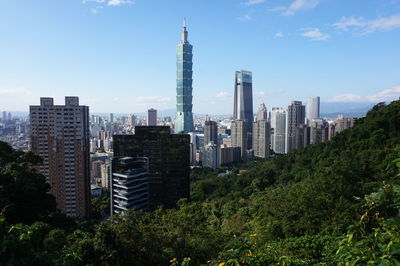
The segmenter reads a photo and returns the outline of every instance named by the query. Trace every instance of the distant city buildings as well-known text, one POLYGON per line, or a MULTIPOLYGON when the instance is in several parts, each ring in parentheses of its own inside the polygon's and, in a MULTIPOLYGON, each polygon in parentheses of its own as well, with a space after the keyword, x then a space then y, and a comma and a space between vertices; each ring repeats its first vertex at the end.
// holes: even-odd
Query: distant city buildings
POLYGON ((50 187, 50 191, 55 197, 59 208, 70 217, 85 217, 89 215, 90 193, 90 172, 89 149, 89 108, 86 106, 79 105, 79 97, 65 97, 65 105, 54 105, 53 98, 40 98, 40 105, 30 107, 31 133, 31 147, 32 151, 43 159, 43 163, 39 167, 39 171, 46 177, 50 187))
POLYGON ((240 148, 241 160, 243 161, 247 161, 248 156, 247 155, 247 125, 245 120, 233 120, 231 126, 231 146, 234 147, 238 147, 240 148))
POLYGON ((194 126, 192 108, 192 89, 193 91, 192 84, 192 58, 193 56, 192 51, 193 47, 188 41, 188 33, 186 29, 186 21, 184 23, 181 36, 181 40, 177 47, 177 95, 176 99, 177 103, 177 112, 175 122, 174 124, 176 133, 182 133, 194 132, 194 126))
MULTIPOLYGON (((134 159, 139 158, 146 158, 148 161, 148 180, 149 186, 148 203, 148 207, 151 211, 162 205, 167 208, 171 208, 175 207, 178 200, 182 198, 189 198, 189 193, 190 151, 190 136, 187 134, 171 134, 169 126, 137 126, 135 130, 135 135, 114 135, 114 158, 119 158, 130 157, 134 159)), ((112 200, 115 200, 114 195, 112 191, 112 200)), ((113 177, 115 172, 112 168, 113 177)))
POLYGON ((271 142, 271 147, 274 152, 278 154, 284 154, 286 151, 286 111, 281 108, 272 108, 271 115, 271 135, 272 133, 271 142))
POLYGON ((147 111, 147 126, 157 126, 157 110, 152 108, 147 111))

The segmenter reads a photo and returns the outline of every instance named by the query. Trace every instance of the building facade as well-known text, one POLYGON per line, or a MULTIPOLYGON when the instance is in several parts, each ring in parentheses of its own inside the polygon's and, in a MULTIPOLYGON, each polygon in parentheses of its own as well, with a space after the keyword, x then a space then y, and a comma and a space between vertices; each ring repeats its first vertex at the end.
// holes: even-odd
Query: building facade
POLYGON ((185 21, 184 23, 181 36, 181 40, 177 47, 177 94, 176 98, 177 104, 177 112, 174 125, 175 125, 175 133, 183 133, 194 132, 194 126, 192 108, 193 107, 192 102, 193 97, 192 96, 192 73, 193 75, 192 67, 193 65, 192 60, 193 56, 192 51, 193 47, 188 41, 188 34, 185 21))
POLYGON ((162 205, 167 208, 172 208, 176 206, 176 202, 182 198, 189 198, 190 172, 190 136, 187 134, 170 134, 170 126, 136 126, 135 135, 114 135, 114 157, 129 157, 136 158, 143 157, 148 159, 149 200, 149 209, 152 210, 162 205))
POLYGON ((32 151, 43 159, 43 163, 39 166, 39 170, 46 178, 50 186, 50 192, 55 196, 58 208, 71 217, 85 217, 89 215, 90 193, 89 125, 89 108, 86 106, 79 105, 79 97, 65 97, 65 105, 54 105, 53 98, 40 98, 40 105, 36 106, 30 106, 31 134, 31 147, 32 151))
POLYGON ((205 120, 204 135, 204 145, 208 145, 211 142, 217 145, 218 145, 218 126, 216 121, 207 120, 206 122, 205 120))
POLYGON ((320 97, 316 96, 318 97, 310 97, 308 100, 307 105, 306 116, 308 123, 311 123, 312 120, 320 118, 320 97))

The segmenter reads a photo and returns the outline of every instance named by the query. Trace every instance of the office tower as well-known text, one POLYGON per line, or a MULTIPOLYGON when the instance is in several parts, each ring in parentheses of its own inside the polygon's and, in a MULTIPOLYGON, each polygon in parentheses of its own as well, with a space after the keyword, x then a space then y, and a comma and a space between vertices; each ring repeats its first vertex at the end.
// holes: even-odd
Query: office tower
POLYGON ((152 108, 150 109, 148 109, 147 114, 147 126, 157 126, 157 110, 152 108))
POLYGON ((189 198, 190 168, 190 136, 187 134, 170 134, 170 127, 166 126, 136 126, 135 135, 114 135, 114 157, 127 157, 137 158, 144 157, 148 158, 149 200, 149 209, 154 210, 158 206, 163 205, 167 208, 172 208, 176 206, 176 202, 182 198, 189 198))
POLYGON ((231 127, 231 131, 232 147, 240 147, 241 151, 241 160, 243 161, 247 161, 247 128, 246 121, 244 120, 234 120, 236 121, 232 121, 231 127))
POLYGON ((208 145, 211 142, 217 145, 218 145, 218 126, 216 121, 212 121, 208 120, 209 121, 205 121, 204 134, 204 145, 208 145))
POLYGON ((129 114, 127 120, 128 125, 133 126, 137 125, 136 124, 136 118, 133 114, 129 114))
POLYGON ((273 151, 278 154, 284 154, 286 150, 286 141, 285 143, 286 135, 286 111, 281 108, 273 108, 273 110, 271 114, 271 126, 273 126, 273 133, 274 135, 272 139, 273 141, 273 151))
POLYGON ((236 71, 235 76, 234 100, 234 104, 233 119, 236 120, 245 120, 246 124, 246 134, 247 148, 250 149, 252 148, 252 140, 251 136, 252 132, 253 114, 253 106, 252 83, 252 72, 241 70, 243 71, 236 71))
POLYGON ((262 103, 259 108, 256 118, 256 120, 253 124, 253 144, 254 156, 262 158, 267 158, 269 155, 270 133, 270 124, 267 118, 267 111, 266 107, 264 103, 262 103))
POLYGON ((12 121, 12 115, 9 111, 7 118, 8 121, 12 121))
POLYGON ((306 117, 309 124, 312 120, 320 118, 320 97, 310 97, 308 100, 306 113, 306 117))
POLYGON ((109 116, 109 122, 112 123, 114 122, 114 117, 113 113, 110 113, 109 116))
POLYGON ((212 142, 210 142, 202 148, 202 166, 211 168, 216 169, 220 168, 221 164, 220 159, 220 146, 212 142))
POLYGON ((139 210, 149 210, 149 166, 148 159, 144 157, 115 157, 112 161, 112 174, 111 205, 111 214, 122 213, 130 209, 139 210))
POLYGON ((5 111, 3 111, 3 118, 2 119, 3 123, 5 123, 7 119, 7 112, 5 111))
POLYGON ((89 147, 89 108, 86 106, 79 105, 79 97, 65 97, 65 105, 54 105, 53 98, 40 98, 40 105, 36 106, 30 106, 31 130, 31 143, 32 151, 43 159, 43 163, 39 167, 39 171, 46 177, 50 187, 50 192, 55 196, 58 208, 65 212, 68 216, 77 217, 84 217, 89 214, 90 194, 90 170, 89 147))
POLYGON ((301 101, 292 101, 291 105, 289 107, 288 105, 287 120, 287 144, 286 148, 287 152, 289 152, 295 149, 299 148, 301 147, 295 143, 299 142, 295 140, 300 138, 296 137, 296 133, 301 132, 295 129, 304 123, 305 119, 305 107, 303 106, 301 101))
POLYGON ((181 37, 181 41, 177 46, 177 95, 176 99, 177 103, 177 112, 175 120, 175 132, 178 133, 184 132, 182 133, 194 132, 194 128, 192 108, 192 89, 192 56, 193 58, 192 49, 192 45, 188 41, 188 33, 186 29, 186 22, 184 21, 181 37))

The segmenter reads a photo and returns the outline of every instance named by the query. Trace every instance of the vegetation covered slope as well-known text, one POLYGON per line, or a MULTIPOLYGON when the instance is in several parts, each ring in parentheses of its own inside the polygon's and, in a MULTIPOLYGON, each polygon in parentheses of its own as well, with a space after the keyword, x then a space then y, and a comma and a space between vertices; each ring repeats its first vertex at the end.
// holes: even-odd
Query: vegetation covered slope
POLYGON ((216 173, 209 170, 197 170, 192 173, 192 186, 191 201, 181 200, 178 209, 170 210, 160 209, 152 213, 133 211, 124 216, 115 216, 107 222, 92 220, 78 223, 62 222, 60 216, 54 220, 54 199, 49 198, 43 211, 32 213, 29 219, 7 214, 8 206, 12 206, 14 201, 22 208, 28 208, 32 202, 25 197, 13 197, 3 191, 13 191, 15 182, 21 178, 36 188, 37 181, 38 200, 47 196, 44 179, 25 167, 15 168, 15 163, 20 164, 25 155, 20 152, 15 158, 7 159, 9 153, 13 153, 7 145, 1 143, 0 160, 0 209, 2 213, 0 220, 0 264, 41 265, 197 265, 205 264, 218 265, 257 265, 278 264, 303 265, 320 263, 329 265, 351 263, 355 264, 378 263, 394 264, 400 260, 399 226, 400 190, 395 159, 400 157, 396 145, 400 145, 400 102, 396 101, 388 105, 378 104, 351 129, 338 134, 331 142, 310 146, 273 159, 249 163, 246 173, 217 177, 216 173))

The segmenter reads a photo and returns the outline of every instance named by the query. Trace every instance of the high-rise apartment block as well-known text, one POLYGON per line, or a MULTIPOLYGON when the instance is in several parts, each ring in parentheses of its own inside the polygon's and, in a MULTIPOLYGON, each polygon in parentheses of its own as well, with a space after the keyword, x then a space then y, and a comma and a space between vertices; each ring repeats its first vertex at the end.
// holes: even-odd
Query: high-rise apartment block
POLYGON ((252 145, 252 134, 253 112, 253 106, 252 83, 252 72, 241 70, 243 71, 236 71, 235 76, 234 97, 234 101, 233 120, 244 120, 246 124, 246 144, 248 149, 251 149, 252 145))
POLYGON ((336 119, 335 124, 335 134, 339 133, 345 130, 354 126, 355 120, 354 118, 348 118, 341 116, 340 116, 336 119))
POLYGON ((157 126, 157 110, 152 108, 150 109, 148 109, 147 114, 147 126, 157 126))
POLYGON ((272 108, 271 115, 271 146, 273 151, 278 154, 284 154, 286 150, 286 111, 281 108, 272 108))
POLYGON ((216 121, 207 120, 206 122, 205 120, 204 135, 204 145, 208 145, 211 141, 214 144, 218 145, 218 126, 216 121))
POLYGON ((192 108, 193 107, 192 102, 193 97, 192 92, 193 88, 192 87, 192 65, 193 67, 192 59, 193 55, 192 52, 193 47, 188 41, 188 33, 186 29, 186 21, 184 23, 181 36, 181 40, 177 47, 177 94, 176 98, 177 104, 177 112, 175 122, 175 133, 182 133, 194 132, 194 126, 192 108))
POLYGON ((242 161, 247 161, 247 128, 246 121, 244 120, 234 120, 236 121, 232 121, 231 128, 231 142, 232 140, 231 146, 234 147, 238 147, 240 148, 241 158, 242 161))
POLYGON ((255 122, 253 122, 253 144, 254 156, 263 158, 267 158, 269 156, 270 136, 270 123, 267 118, 267 110, 265 104, 261 104, 258 111, 255 122))
POLYGON ((58 208, 71 217, 84 217, 89 214, 90 194, 90 170, 89 147, 89 108, 86 106, 79 105, 79 97, 65 97, 65 105, 54 105, 53 98, 40 98, 40 105, 36 106, 30 106, 31 134, 31 143, 32 151, 43 159, 43 163, 39 166, 39 170, 46 178, 50 186, 50 192, 55 196, 58 208))
POLYGON ((310 123, 313 119, 317 119, 320 118, 320 97, 310 97, 308 100, 306 114, 307 122, 310 123))
POLYGON ((287 120, 287 143, 286 148, 287 152, 291 152, 289 151, 305 146, 300 144, 300 141, 301 137, 296 135, 302 132, 300 131, 305 129, 302 128, 301 130, 296 128, 298 128, 304 124, 305 118, 305 106, 301 104, 303 103, 300 101, 292 101, 291 105, 289 107, 288 105, 287 120))
POLYGON ((202 165, 203 167, 207 167, 215 169, 220 168, 221 164, 220 155, 220 149, 219 145, 212 143, 214 142, 210 142, 202 148, 202 165))
MULTIPOLYGON (((189 198, 190 168, 190 136, 187 134, 170 134, 170 126, 137 126, 135 130, 135 135, 114 135, 114 156, 120 158, 126 157, 137 158, 148 158, 148 164, 149 201, 148 209, 153 210, 158 206, 162 205, 168 208, 172 208, 176 206, 176 202, 182 198, 189 198)), ((115 169, 112 169, 113 174, 115 169)))
POLYGON ((136 119, 135 115, 131 114, 129 114, 127 120, 128 125, 132 126, 136 126, 136 119))

